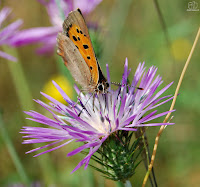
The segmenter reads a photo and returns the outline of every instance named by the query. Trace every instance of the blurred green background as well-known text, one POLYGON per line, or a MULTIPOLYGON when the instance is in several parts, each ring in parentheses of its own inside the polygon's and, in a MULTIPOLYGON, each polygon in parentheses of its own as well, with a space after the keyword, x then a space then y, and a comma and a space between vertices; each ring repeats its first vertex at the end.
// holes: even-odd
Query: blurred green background
MULTIPOLYGON (((101 29, 99 37, 103 51, 99 57, 100 64, 105 73, 105 63, 109 64, 112 81, 119 82, 123 71, 124 60, 127 57, 129 61, 129 66, 132 70, 130 77, 132 76, 139 62, 145 61, 147 67, 154 65, 158 67, 158 73, 162 76, 164 81, 163 86, 174 80, 174 83, 167 93, 174 94, 176 86, 185 62, 188 56, 200 24, 200 11, 192 12, 187 11, 189 0, 165 1, 159 1, 159 6, 163 16, 166 26, 165 32, 162 26, 161 19, 155 5, 155 1, 110 0, 110 1, 103 0, 90 15, 86 17, 87 21, 96 21, 101 29), (167 42, 165 35, 166 30, 168 34, 169 42, 167 42)), ((176 111, 173 120, 176 124, 165 129, 160 140, 155 162, 154 167, 158 185, 164 187, 179 187, 200 186, 200 140, 199 135, 200 127, 199 123, 200 109, 200 81, 199 77, 200 67, 200 41, 199 41, 192 57, 191 62, 184 78, 175 107, 176 111)), ((44 185, 44 180, 57 186, 96 186, 117 186, 117 184, 108 180, 104 180, 100 173, 95 172, 90 168, 84 171, 83 167, 74 173, 70 174, 72 170, 84 155, 80 154, 75 156, 66 158, 66 154, 74 148, 73 145, 66 146, 62 148, 47 154, 51 161, 47 165, 53 172, 52 176, 44 174, 40 168, 37 158, 32 158, 33 154, 26 155, 25 152, 33 148, 31 145, 21 145, 22 137, 19 132, 23 125, 37 125, 24 118, 23 110, 16 90, 18 89, 12 78, 11 69, 15 69, 18 65, 0 58, 0 109, 2 113, 2 120, 25 170, 27 175, 33 183, 39 181, 44 185)), ((45 100, 40 94, 40 90, 45 90, 46 85, 59 74, 59 69, 56 64, 57 58, 56 54, 51 56, 41 56, 35 53, 36 45, 31 45, 17 48, 19 60, 23 69, 27 83, 31 92, 32 98, 45 100)), ((0 3, 1 10, 4 5, 13 8, 14 20, 20 18, 24 20, 23 28, 50 26, 49 18, 44 7, 36 0, 5 0, 0 3)), ((4 140, 0 137, 0 186, 8 186, 12 184, 22 183, 20 176, 16 169, 4 140)), ((141 163, 138 168, 136 173, 131 180, 134 186, 141 186, 145 173, 144 165, 141 163)), ((152 151, 155 138, 160 127, 153 127, 148 129, 148 134, 150 149, 152 151)), ((33 108, 31 101, 25 101, 25 110, 32 110, 33 108)), ((169 110, 170 102, 159 108, 163 111, 169 110)), ((41 107, 34 103, 34 109, 45 114, 41 107)), ((26 96, 21 89, 21 99, 26 99, 26 96)), ((45 155, 42 155, 40 159, 45 159, 45 155)), ((159 122, 165 119, 160 117, 159 122)), ((197 1, 200 8, 200 0, 197 1)), ((67 85, 61 85, 62 88, 67 85)), ((71 89, 68 85, 67 89, 71 89)))

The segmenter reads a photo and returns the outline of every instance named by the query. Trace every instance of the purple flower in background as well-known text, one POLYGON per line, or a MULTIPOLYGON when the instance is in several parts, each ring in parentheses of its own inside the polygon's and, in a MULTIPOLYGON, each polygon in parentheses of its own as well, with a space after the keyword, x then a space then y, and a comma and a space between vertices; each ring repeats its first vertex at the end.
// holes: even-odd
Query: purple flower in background
MULTIPOLYGON (((150 126, 171 125, 174 123, 162 123, 148 122, 165 115, 173 111, 168 111, 156 114, 157 112, 157 107, 169 101, 173 98, 171 95, 160 97, 172 84, 172 82, 159 91, 156 90, 163 82, 160 76, 155 77, 157 68, 153 67, 152 65, 146 73, 145 70, 144 63, 140 63, 134 76, 131 86, 127 86, 127 81, 130 70, 128 70, 128 62, 126 58, 124 72, 122 78, 122 85, 116 90, 109 89, 107 94, 100 94, 93 99, 90 94, 86 94, 80 93, 79 104, 72 101, 54 81, 53 83, 68 104, 67 106, 59 102, 53 98, 43 93, 41 94, 51 101, 48 105, 39 100, 35 100, 38 103, 51 113, 53 118, 51 119, 35 111, 25 112, 32 117, 27 119, 29 119, 47 126, 47 128, 37 127, 32 127, 24 126, 21 133, 28 134, 22 138, 26 138, 23 143, 25 144, 42 143, 46 142, 48 144, 26 152, 29 153, 46 148, 48 149, 34 156, 37 156, 54 150, 73 142, 81 142, 84 144, 66 155, 71 156, 89 148, 89 151, 85 158, 77 165, 73 172, 83 165, 87 168, 91 157, 100 147, 107 138, 118 131, 136 131, 137 127, 146 126, 150 126), (137 89, 136 85, 140 82, 139 87, 144 89, 143 90, 137 89)), ((110 75, 107 65, 107 75, 108 81, 110 84, 110 75)), ((80 91, 76 88, 78 95, 80 91)))
MULTIPOLYGON (((10 44, 12 41, 13 36, 18 32, 18 28, 22 25, 23 21, 22 20, 18 20, 14 22, 3 28, 3 23, 7 18, 11 12, 11 9, 7 7, 4 7, 0 12, 0 46, 5 45, 10 45, 10 44)), ((14 61, 16 62, 17 60, 16 58, 2 51, 0 51, 0 56, 4 58, 9 60, 14 61)))
POLYGON ((62 24, 65 18, 68 14, 69 12, 78 8, 80 8, 83 14, 87 14, 93 10, 102 0, 95 0, 97 1, 91 0, 59 0, 59 6, 57 5, 56 0, 48 0, 50 1, 42 0, 37 0, 41 3, 46 7, 52 26, 50 27, 40 27, 28 29, 21 31, 18 35, 17 34, 12 42, 12 46, 18 47, 24 45, 32 44, 34 43, 38 43, 42 44, 42 47, 41 47, 36 51, 40 54, 48 53, 52 53, 56 44, 56 38, 59 31, 62 31, 62 24))

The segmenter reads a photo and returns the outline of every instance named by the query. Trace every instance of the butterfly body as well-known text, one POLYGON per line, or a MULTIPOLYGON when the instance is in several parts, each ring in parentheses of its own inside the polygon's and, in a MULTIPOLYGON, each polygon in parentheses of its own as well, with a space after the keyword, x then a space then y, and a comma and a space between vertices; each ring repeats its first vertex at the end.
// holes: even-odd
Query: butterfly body
POLYGON ((57 39, 58 50, 58 54, 63 58, 65 66, 68 68, 76 82, 82 86, 82 90, 93 93, 95 92, 102 93, 106 91, 109 86, 107 80, 103 74, 94 52, 86 24, 80 9, 76 9, 78 10, 70 12, 68 16, 65 20, 63 24, 63 32, 58 34, 57 39))

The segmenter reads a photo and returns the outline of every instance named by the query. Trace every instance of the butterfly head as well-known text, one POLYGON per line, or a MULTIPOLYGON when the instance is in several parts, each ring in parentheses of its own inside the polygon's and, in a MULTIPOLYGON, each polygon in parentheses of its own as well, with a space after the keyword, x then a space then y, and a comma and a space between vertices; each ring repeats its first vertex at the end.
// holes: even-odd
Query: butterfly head
POLYGON ((109 88, 110 85, 109 84, 107 81, 102 81, 104 82, 101 82, 97 84, 97 89, 96 87, 97 92, 102 93, 106 93, 108 88, 109 88))

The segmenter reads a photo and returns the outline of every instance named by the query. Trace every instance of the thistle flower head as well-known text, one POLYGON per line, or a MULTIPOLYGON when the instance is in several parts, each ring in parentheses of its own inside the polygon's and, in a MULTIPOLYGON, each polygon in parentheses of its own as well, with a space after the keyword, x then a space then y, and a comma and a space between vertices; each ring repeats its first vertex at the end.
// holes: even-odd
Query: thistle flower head
POLYGON ((83 14, 87 14, 91 12, 102 0, 95 0, 97 1, 91 0, 59 0, 59 4, 54 0, 48 0, 50 1, 42 0, 37 0, 43 5, 44 5, 47 11, 52 26, 46 27, 39 27, 27 29, 23 30, 15 36, 14 37, 11 44, 15 47, 37 43, 41 44, 41 47, 36 51, 40 54, 53 54, 54 48, 56 45, 56 39, 58 32, 62 31, 62 24, 65 18, 69 13, 69 12, 78 8, 82 10, 83 14))
MULTIPOLYGON (((51 119, 35 111, 25 112, 33 118, 27 118, 45 125, 51 128, 33 127, 24 126, 21 133, 26 134, 24 144, 47 142, 47 145, 27 152, 29 153, 46 148, 50 148, 36 155, 37 156, 52 151, 72 142, 81 142, 84 144, 67 154, 71 156, 83 151, 88 150, 86 156, 76 167, 73 171, 75 171, 84 164, 86 169, 93 154, 102 149, 107 149, 101 146, 107 145, 110 137, 118 135, 120 131, 129 132, 137 131, 137 127, 148 126, 170 125, 173 123, 159 123, 149 122, 152 120, 160 117, 172 111, 168 111, 157 114, 157 107, 167 102, 172 99, 171 95, 159 97, 171 86, 172 82, 157 92, 156 91, 163 81, 161 77, 156 75, 157 68, 151 66, 148 71, 145 71, 144 63, 139 63, 132 82, 130 86, 127 86, 127 81, 130 70, 128 70, 128 62, 126 59, 121 85, 115 90, 109 89, 107 93, 97 95, 93 98, 90 93, 86 94, 80 93, 79 104, 72 101, 54 81, 53 83, 68 104, 68 106, 62 104, 44 93, 41 94, 51 101, 49 105, 48 105, 39 100, 35 100, 38 103, 51 113, 53 118, 51 119), (135 85, 138 85, 142 90, 137 89, 135 85)), ((107 67, 107 79, 110 84, 110 76, 108 66, 107 67)), ((75 88, 78 94, 80 89, 75 88)))
MULTIPOLYGON (((22 24, 23 22, 22 20, 18 20, 10 24, 5 27, 3 25, 6 19, 8 19, 9 14, 11 13, 11 9, 7 7, 4 7, 0 12, 0 46, 5 45, 10 45, 11 41, 12 43, 13 36, 17 33, 18 29, 22 24)), ((9 60, 13 61, 17 61, 18 60, 14 57, 2 51, 0 51, 0 57, 2 57, 9 60)))

